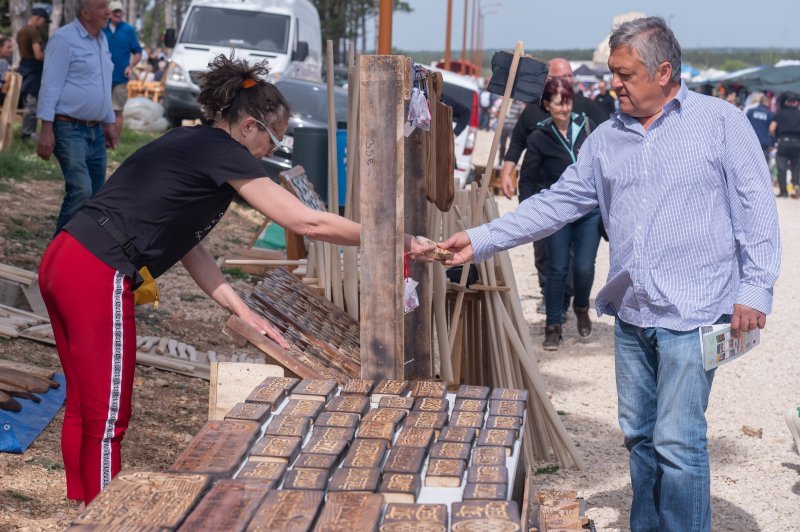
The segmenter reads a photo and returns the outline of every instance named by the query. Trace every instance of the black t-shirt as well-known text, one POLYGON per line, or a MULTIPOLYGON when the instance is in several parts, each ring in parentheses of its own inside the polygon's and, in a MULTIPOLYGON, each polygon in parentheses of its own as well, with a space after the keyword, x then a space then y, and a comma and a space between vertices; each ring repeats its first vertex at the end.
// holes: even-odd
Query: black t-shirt
POLYGON ((594 102, 600 106, 607 114, 606 118, 608 118, 616 111, 615 100, 608 92, 603 94, 599 94, 595 97, 594 102))
POLYGON ((107 216, 119 232, 132 241, 141 254, 138 263, 146 266, 154 277, 161 275, 199 243, 222 217, 237 192, 226 182, 231 180, 258 178, 266 175, 262 164, 241 144, 222 129, 202 126, 176 128, 138 150, 119 167, 95 196, 86 203, 81 211, 68 222, 65 229, 103 262, 134 279, 135 271, 115 239, 86 212, 86 207, 98 210, 107 216))
POLYGON ((774 119, 777 124, 777 137, 785 136, 800 137, 800 109, 796 107, 785 107, 777 112, 774 119))

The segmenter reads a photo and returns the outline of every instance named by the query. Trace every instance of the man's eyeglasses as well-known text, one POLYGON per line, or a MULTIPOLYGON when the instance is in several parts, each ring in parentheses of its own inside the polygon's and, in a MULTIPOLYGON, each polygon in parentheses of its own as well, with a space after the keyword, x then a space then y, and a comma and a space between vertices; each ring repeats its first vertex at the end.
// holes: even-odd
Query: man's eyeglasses
POLYGON ((273 133, 264 123, 259 120, 254 118, 255 122, 264 128, 267 132, 273 144, 273 150, 271 151, 276 151, 284 148, 283 143, 277 139, 277 138, 273 133))

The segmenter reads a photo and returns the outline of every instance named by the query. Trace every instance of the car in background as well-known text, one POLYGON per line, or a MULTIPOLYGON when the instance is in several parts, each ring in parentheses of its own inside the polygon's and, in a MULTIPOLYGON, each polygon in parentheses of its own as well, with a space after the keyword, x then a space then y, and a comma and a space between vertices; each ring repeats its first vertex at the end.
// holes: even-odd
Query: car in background
MULTIPOLYGON (((327 88, 326 84, 303 80, 282 77, 273 83, 290 103, 292 110, 287 131, 282 142, 284 147, 276 151, 270 156, 261 158, 268 175, 274 180, 278 182, 278 173, 292 168, 292 153, 294 145, 294 133, 296 129, 305 127, 328 128, 328 113, 327 88)), ((346 128, 347 112, 348 96, 346 90, 339 88, 334 88, 334 95, 336 120, 339 128, 346 128)))
POLYGON ((443 79, 442 93, 471 110, 468 126, 455 138, 455 168, 454 177, 457 188, 463 188, 468 184, 475 181, 474 169, 472 163, 472 154, 474 149, 479 116, 479 99, 480 87, 474 78, 434 67, 429 68, 441 72, 443 79))

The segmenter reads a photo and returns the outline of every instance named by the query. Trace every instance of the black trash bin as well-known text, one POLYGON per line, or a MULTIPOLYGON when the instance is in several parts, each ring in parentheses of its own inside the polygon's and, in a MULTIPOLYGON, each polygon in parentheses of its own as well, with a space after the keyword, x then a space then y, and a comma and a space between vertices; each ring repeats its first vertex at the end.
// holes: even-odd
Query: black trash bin
POLYGON ((320 197, 328 204, 327 175, 328 156, 327 137, 327 128, 309 127, 294 128, 293 137, 292 160, 292 166, 299 165, 303 167, 309 180, 320 197))

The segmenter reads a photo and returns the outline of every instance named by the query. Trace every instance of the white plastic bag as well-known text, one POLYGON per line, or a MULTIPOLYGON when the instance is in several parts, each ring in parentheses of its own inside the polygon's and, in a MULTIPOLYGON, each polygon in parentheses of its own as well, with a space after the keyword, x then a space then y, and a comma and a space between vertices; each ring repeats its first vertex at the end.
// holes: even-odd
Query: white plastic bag
POLYGON ((418 283, 408 276, 404 280, 404 296, 403 300, 404 304, 404 313, 408 313, 416 309, 419 305, 418 295, 416 289, 418 283))
POLYGON ((423 91, 416 87, 412 89, 409 105, 408 120, 412 126, 428 131, 430 130, 431 115, 428 103, 426 99, 423 91))

